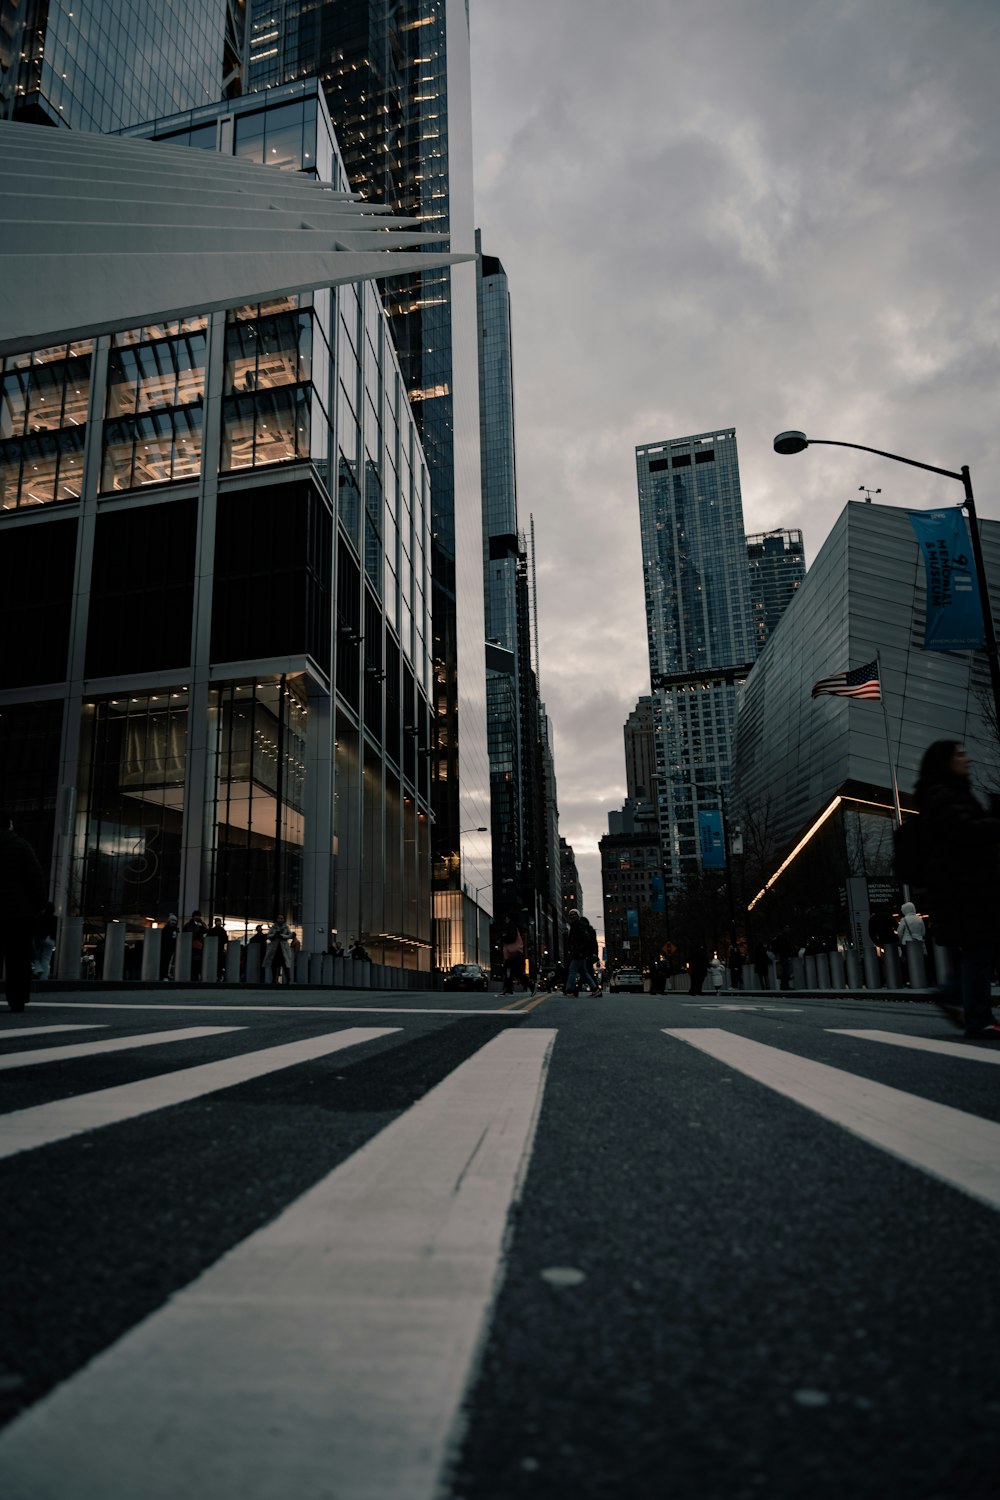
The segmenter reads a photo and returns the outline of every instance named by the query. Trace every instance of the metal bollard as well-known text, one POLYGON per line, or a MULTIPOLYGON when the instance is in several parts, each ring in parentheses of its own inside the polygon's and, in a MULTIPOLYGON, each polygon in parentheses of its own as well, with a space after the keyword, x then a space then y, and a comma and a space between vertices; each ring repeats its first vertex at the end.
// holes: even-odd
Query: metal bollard
POLYGON ((804 959, 805 987, 811 990, 818 988, 817 972, 815 956, 807 954, 804 959))
POLYGON ((192 970, 192 953, 193 933, 181 931, 177 934, 174 958, 174 983, 190 983, 192 970))
POLYGON ((861 971, 857 951, 852 948, 848 948, 845 955, 845 962, 847 983, 848 989, 855 990, 861 987, 861 971))
POLYGON ((902 975, 899 951, 897 945, 893 943, 887 943, 884 952, 884 956, 886 971, 886 982, 887 988, 895 990, 902 987, 902 975))
POLYGON ((831 989, 831 984, 828 957, 827 953, 820 953, 815 956, 815 961, 817 980, 817 988, 822 989, 831 989))
POLYGON ((124 967, 124 953, 126 930, 125 924, 117 921, 107 923, 105 938, 102 978, 105 982, 118 982, 123 979, 124 967))
POLYGON ((219 968, 219 940, 217 935, 209 933, 203 941, 201 974, 201 982, 217 983, 219 968))
POLYGON ((141 977, 144 982, 158 981, 160 977, 160 965, 162 946, 162 928, 146 928, 143 941, 141 977))
POLYGON ((870 990, 882 989, 882 981, 877 952, 872 946, 865 946, 863 950, 863 958, 865 985, 870 990))
POLYGON ((264 944, 256 942, 249 942, 246 949, 246 981, 248 985, 260 985, 263 981, 263 966, 264 944))
POLYGON ((241 976, 241 965, 243 950, 241 943, 236 938, 231 938, 226 951, 225 980, 226 984, 239 984, 241 976))
POLYGON ((843 955, 838 951, 832 951, 827 956, 830 972, 830 987, 835 990, 843 990, 845 986, 845 972, 843 955))
POLYGON ((911 940, 904 945, 904 953, 908 978, 911 988, 915 990, 928 988, 923 943, 911 940))
POLYGON ((62 979, 79 979, 81 975, 81 962, 83 931, 83 919, 79 917, 66 917, 61 920, 57 952, 56 977, 62 979))

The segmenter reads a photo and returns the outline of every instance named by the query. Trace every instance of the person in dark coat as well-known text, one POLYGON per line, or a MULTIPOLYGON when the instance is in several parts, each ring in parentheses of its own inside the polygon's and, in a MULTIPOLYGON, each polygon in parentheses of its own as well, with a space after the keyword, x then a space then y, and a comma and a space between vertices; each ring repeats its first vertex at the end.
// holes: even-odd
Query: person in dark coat
POLYGON ((703 943, 698 943, 692 947, 689 954, 688 967, 690 978, 690 994, 695 995, 701 995, 703 991, 703 986, 708 973, 709 962, 707 950, 703 943))
POLYGON ((760 942, 755 945, 753 952, 753 965, 759 988, 766 991, 770 989, 770 960, 768 950, 764 943, 760 942))
POLYGON ((990 998, 1000 894, 1000 805, 994 797, 988 812, 978 800, 971 787, 971 761, 962 743, 952 740, 935 741, 924 753, 914 799, 920 815, 920 836, 927 883, 926 897, 937 942, 949 950, 950 981, 938 1001, 951 1020, 963 1025, 966 1038, 1000 1043, 1000 1027, 995 1023, 990 998))
POLYGON ((159 966, 159 974, 160 980, 166 980, 170 977, 175 951, 176 941, 179 928, 176 914, 170 913, 167 920, 163 925, 162 931, 159 966))
POLYGON ((563 994, 575 993, 581 982, 585 984, 590 995, 601 995, 601 989, 591 972, 590 962, 596 955, 597 943, 595 930, 576 908, 568 912, 568 924, 565 943, 566 955, 569 960, 568 970, 563 990, 563 994))
POLYGON ((518 924, 516 914, 510 913, 507 917, 501 936, 503 969, 503 993, 512 994, 516 982, 526 989, 525 967, 527 946, 524 934, 518 924))
POLYGON ((13 820, 9 813, 0 810, 0 960, 5 966, 5 995, 11 1012, 22 1012, 29 1001, 34 944, 34 923, 45 905, 47 894, 46 878, 35 852, 28 842, 13 832, 13 820))

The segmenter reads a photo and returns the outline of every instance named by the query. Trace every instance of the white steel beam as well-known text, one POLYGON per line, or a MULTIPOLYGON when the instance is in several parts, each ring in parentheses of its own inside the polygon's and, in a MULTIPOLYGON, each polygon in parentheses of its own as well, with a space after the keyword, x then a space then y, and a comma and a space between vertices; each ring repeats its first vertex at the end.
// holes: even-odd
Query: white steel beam
POLYGON ((474 260, 475 256, 412 248, 443 243, 441 233, 304 176, 182 146, 0 121, 0 356, 140 325, 355 281, 399 275, 474 260))

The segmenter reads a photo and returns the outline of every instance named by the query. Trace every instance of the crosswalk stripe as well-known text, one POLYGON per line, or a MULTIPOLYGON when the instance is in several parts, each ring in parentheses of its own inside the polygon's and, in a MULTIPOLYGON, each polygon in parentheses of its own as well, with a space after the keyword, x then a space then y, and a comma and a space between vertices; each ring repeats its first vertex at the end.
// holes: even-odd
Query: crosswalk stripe
POLYGON ((102 1029, 106 1023, 74 1024, 69 1023, 16 1028, 2 1033, 4 1040, 21 1038, 26 1036, 45 1035, 52 1033, 76 1032, 85 1030, 102 1029))
POLYGON ((239 1027, 191 1027, 116 1038, 107 1038, 90 1042, 69 1044, 8 1054, 0 1057, 0 1070, 25 1067, 33 1065, 77 1059, 102 1054, 206 1037, 244 1029, 239 1027))
POLYGON ((681 1040, 877 1146, 995 1208, 1000 1208, 1000 1125, 847 1072, 714 1028, 664 1028, 665 1035, 681 1040))
POLYGON ((0 1118, 0 1159, 48 1144, 208 1094, 394 1032, 399 1028, 353 1028, 204 1064, 147 1079, 13 1112, 0 1118))
POLYGON ((105 1500, 175 1500, 177 1495, 240 1495, 242 1500, 337 1494, 338 1500, 432 1500, 498 1283, 507 1222, 529 1159, 554 1031, 510 1029, 500 1034, 266 1227, 250 1236, 190 1286, 0 1434, 0 1490, 41 1500, 91 1494, 105 1500))
POLYGON ((1000 1064, 1000 1050, 990 1050, 986 1047, 971 1046, 967 1043, 944 1039, 933 1039, 877 1030, 837 1028, 826 1028, 834 1034, 849 1036, 927 1052, 995 1065, 1000 1064))

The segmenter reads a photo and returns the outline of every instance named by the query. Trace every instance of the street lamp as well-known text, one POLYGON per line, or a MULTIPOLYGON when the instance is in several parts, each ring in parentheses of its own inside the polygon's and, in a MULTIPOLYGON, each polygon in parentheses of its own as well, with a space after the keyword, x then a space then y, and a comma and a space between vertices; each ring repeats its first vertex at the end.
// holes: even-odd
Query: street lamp
POLYGON ((863 445, 835 440, 808 438, 805 433, 797 430, 790 430, 777 434, 773 441, 774 451, 783 455, 799 453, 809 446, 816 445, 840 446, 874 454, 961 482, 964 488, 964 500, 959 505, 968 511, 971 543, 976 567, 979 594, 983 619, 985 641, 997 726, 1000 731, 1000 660, 988 590, 969 467, 965 464, 958 472, 920 462, 906 457, 863 445))

